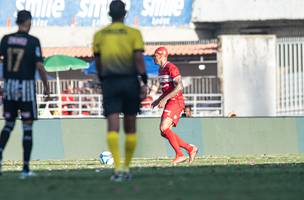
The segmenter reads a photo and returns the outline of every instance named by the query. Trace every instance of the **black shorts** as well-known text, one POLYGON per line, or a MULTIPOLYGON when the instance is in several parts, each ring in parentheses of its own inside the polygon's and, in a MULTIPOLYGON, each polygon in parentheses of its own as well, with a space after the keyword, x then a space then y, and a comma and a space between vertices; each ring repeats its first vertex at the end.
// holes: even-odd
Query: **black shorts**
POLYGON ((23 102, 21 101, 17 101, 3 100, 3 117, 7 120, 11 121, 15 120, 18 116, 19 113, 18 112, 20 111, 21 120, 25 120, 23 121, 30 120, 36 120, 37 118, 37 109, 36 102, 34 101, 23 102))
POLYGON ((103 80, 101 84, 103 96, 103 101, 104 115, 107 116, 114 113, 122 113, 125 115, 135 115, 139 112, 140 106, 140 86, 137 77, 119 77, 115 78, 110 78, 103 80))

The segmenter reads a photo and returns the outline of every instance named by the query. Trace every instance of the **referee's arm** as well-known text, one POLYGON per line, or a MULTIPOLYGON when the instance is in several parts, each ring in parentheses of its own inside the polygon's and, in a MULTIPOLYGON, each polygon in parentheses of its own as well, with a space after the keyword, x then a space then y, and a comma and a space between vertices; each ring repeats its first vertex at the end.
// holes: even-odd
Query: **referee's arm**
POLYGON ((137 50, 135 51, 134 52, 134 57, 135 63, 137 70, 138 74, 146 74, 146 70, 144 62, 143 51, 141 50, 137 50))
MULTIPOLYGON (((140 31, 136 30, 134 33, 134 40, 133 47, 134 51, 133 52, 135 65, 136 65, 137 72, 141 77, 143 84, 147 87, 147 79, 148 79, 145 66, 143 53, 144 51, 144 42, 141 34, 140 31)), ((146 89, 148 89, 147 88, 143 88, 146 89)))
POLYGON ((96 70, 98 77, 100 80, 101 82, 102 78, 102 73, 101 75, 102 69, 102 65, 100 55, 99 53, 94 53, 94 57, 96 65, 96 70))
POLYGON ((141 86, 140 93, 140 99, 142 100, 146 98, 148 92, 147 81, 148 79, 144 62, 143 52, 142 50, 140 51, 134 51, 134 57, 135 63, 137 70, 138 73, 141 77, 141 81, 142 79, 143 85, 141 86))
POLYGON ((34 55, 33 59, 35 60, 35 64, 36 68, 38 71, 42 81, 44 88, 44 95, 48 96, 47 97, 48 100, 49 98, 50 92, 48 84, 47 75, 47 73, 42 62, 43 62, 41 47, 40 42, 38 39, 35 39, 34 51, 34 55))
POLYGON ((0 42, 0 58, 1 60, 3 55, 4 57, 4 42, 5 44, 4 40, 5 42, 5 37, 3 37, 0 42))
POLYGON ((95 33, 93 40, 93 46, 92 44, 94 54, 94 58, 96 65, 96 69, 97 75, 100 81, 101 81, 103 77, 102 76, 102 70, 101 55, 99 45, 99 32, 95 33))
POLYGON ((50 93, 47 77, 47 73, 42 62, 36 62, 36 68, 38 71, 42 81, 44 88, 44 96, 45 94, 48 98, 50 94, 50 93))

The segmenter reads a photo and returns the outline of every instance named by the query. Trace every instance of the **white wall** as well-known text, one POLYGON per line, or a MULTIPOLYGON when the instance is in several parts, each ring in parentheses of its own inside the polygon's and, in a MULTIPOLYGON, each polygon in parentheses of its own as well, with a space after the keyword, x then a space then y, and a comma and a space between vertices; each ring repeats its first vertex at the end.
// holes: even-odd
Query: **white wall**
POLYGON ((220 22, 224 21, 263 20, 288 19, 304 19, 304 1, 302 0, 194 0, 193 7, 193 11, 192 18, 193 22, 220 22))
POLYGON ((275 116, 276 112, 276 72, 276 58, 275 54, 276 40, 275 36, 269 35, 236 35, 232 36, 224 35, 219 37, 221 44, 221 48, 218 55, 219 70, 219 74, 222 84, 222 90, 224 97, 224 112, 226 116, 230 112, 235 112, 239 116, 275 116))
MULTIPOLYGON (((41 43, 43 47, 90 47, 94 33, 98 30, 97 28, 77 27, 33 27, 30 33, 40 38, 41 43)), ((165 28, 161 28, 143 28, 141 29, 143 36, 145 42, 178 41, 191 41, 198 40, 198 37, 194 29, 190 28, 177 28, 171 27, 165 28)), ((0 28, 0 39, 5 34, 16 31, 16 26, 11 28, 0 28)))

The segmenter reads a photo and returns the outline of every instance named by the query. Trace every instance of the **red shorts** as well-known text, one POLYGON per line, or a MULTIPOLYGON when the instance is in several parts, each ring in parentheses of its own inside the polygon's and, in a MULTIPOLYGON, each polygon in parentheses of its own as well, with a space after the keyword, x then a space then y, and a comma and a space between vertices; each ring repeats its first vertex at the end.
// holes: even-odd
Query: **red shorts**
POLYGON ((184 109, 185 105, 183 101, 173 100, 170 101, 169 100, 165 106, 162 116, 163 120, 164 118, 168 118, 172 120, 173 124, 173 126, 177 126, 179 120, 184 109))

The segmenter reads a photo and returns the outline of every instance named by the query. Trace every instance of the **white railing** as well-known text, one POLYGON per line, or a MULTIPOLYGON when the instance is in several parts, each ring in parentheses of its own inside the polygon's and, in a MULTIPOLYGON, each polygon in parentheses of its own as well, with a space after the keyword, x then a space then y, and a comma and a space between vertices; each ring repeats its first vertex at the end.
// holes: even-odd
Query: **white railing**
MULTIPOLYGON (((41 118, 86 118, 103 117, 102 99, 102 95, 96 94, 62 94, 59 99, 57 95, 53 94, 55 95, 51 95, 52 101, 45 101, 43 95, 37 95, 38 117, 41 118)), ((186 105, 190 105, 192 108, 194 117, 201 116, 223 116, 223 100, 221 94, 184 94, 186 105)), ((157 117, 162 115, 162 109, 156 108, 152 110, 151 108, 146 108, 141 110, 140 117, 157 117)))
POLYGON ((277 115, 290 116, 304 115, 304 64, 303 60, 304 56, 304 38, 281 38, 277 40, 277 104, 277 115))
POLYGON ((42 95, 37 95, 38 117, 43 118, 70 118, 91 117, 102 117, 102 96, 97 94, 61 94, 59 99, 57 94, 53 94, 50 101, 45 101, 44 96, 42 95))
POLYGON ((223 116, 223 105, 224 105, 223 101, 222 94, 184 94, 185 101, 186 105, 191 105, 192 107, 194 117, 195 116, 223 116))

